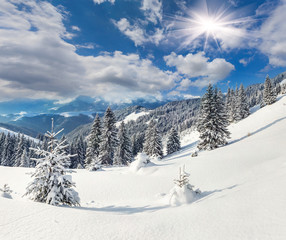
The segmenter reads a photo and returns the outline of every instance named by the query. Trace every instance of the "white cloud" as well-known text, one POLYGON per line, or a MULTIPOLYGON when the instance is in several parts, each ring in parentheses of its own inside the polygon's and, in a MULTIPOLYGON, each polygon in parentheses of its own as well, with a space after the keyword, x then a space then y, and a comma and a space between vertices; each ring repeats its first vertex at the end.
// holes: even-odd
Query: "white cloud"
POLYGON ((134 20, 132 25, 129 20, 125 18, 122 18, 118 21, 112 21, 115 25, 122 33, 128 37, 134 42, 135 46, 139 46, 148 43, 152 43, 158 45, 165 37, 164 32, 164 28, 161 23, 163 16, 162 1, 158 0, 142 0, 141 10, 145 16, 144 20, 138 18, 134 20), (150 27, 150 24, 154 29, 146 31, 147 27, 150 27))
POLYGON ((80 28, 77 26, 72 26, 72 28, 71 26, 72 30, 76 31, 80 31, 80 28))
POLYGON ((151 23, 157 24, 157 23, 162 21, 162 11, 163 13, 162 6, 162 1, 158 0, 143 0, 142 3, 141 10, 143 10, 146 17, 148 21, 153 22, 151 23))
POLYGON ((88 49, 94 49, 95 47, 95 45, 91 43, 86 43, 88 44, 80 44, 74 45, 77 47, 75 48, 81 49, 79 48, 88 49))
POLYGON ((261 43, 258 47, 261 51, 263 53, 269 57, 269 63, 273 66, 277 66, 281 67, 286 66, 286 27, 285 20, 286 4, 286 0, 281 0, 280 4, 272 11, 270 15, 262 25, 259 32, 261 39, 261 43))
POLYGON ((113 4, 115 3, 115 0, 94 0, 92 1, 96 4, 101 4, 105 2, 109 2, 113 4))
POLYGON ((76 47, 64 40, 72 36, 67 31, 63 23, 64 15, 57 8, 46 2, 30 1, 22 1, 21 11, 14 1, 2 0, 0 6, 0 95, 1 99, 6 99, 19 97, 60 99, 80 95, 100 96, 111 101, 125 101, 149 95, 160 97, 160 90, 168 90, 174 87, 179 78, 177 74, 167 71, 163 71, 153 65, 149 59, 141 59, 138 54, 123 54, 122 52, 106 53, 96 57, 92 56, 81 56, 76 53, 76 47), (25 11, 28 7, 29 11, 25 11))
POLYGON ((121 32, 127 36, 134 42, 135 46, 139 46, 149 42, 149 43, 153 43, 156 45, 158 45, 160 41, 164 38, 163 30, 158 28, 155 29, 155 32, 151 33, 147 33, 145 30, 139 23, 131 25, 129 21, 125 18, 123 18, 118 21, 113 21, 113 22, 121 32))
POLYGON ((192 78, 199 78, 190 84, 185 80, 182 81, 182 87, 190 85, 200 87, 206 86, 210 83, 215 83, 226 78, 231 71, 235 69, 233 65, 225 60, 226 59, 217 58, 209 62, 210 59, 205 56, 204 52, 199 52, 195 54, 189 54, 185 56, 176 54, 173 52, 169 55, 164 57, 166 64, 171 67, 176 67, 177 71, 181 74, 187 77, 192 78))
POLYGON ((240 63, 244 66, 247 66, 248 64, 249 63, 247 59, 243 58, 244 59, 240 59, 239 62, 240 63))

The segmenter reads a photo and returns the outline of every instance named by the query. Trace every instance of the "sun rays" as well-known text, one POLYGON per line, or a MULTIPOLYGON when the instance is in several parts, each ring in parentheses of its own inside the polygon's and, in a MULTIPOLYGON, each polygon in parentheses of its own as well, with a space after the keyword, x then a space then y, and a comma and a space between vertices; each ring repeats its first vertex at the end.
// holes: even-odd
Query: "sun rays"
POLYGON ((223 6, 219 7, 208 5, 206 1, 202 1, 199 7, 191 9, 184 9, 183 14, 179 16, 175 16, 171 17, 173 24, 171 31, 176 38, 180 38, 181 40, 180 48, 203 46, 204 50, 213 44, 220 50, 222 45, 226 46, 238 41, 243 38, 250 37, 246 29, 249 24, 254 21, 251 17, 237 17, 238 13, 223 6))

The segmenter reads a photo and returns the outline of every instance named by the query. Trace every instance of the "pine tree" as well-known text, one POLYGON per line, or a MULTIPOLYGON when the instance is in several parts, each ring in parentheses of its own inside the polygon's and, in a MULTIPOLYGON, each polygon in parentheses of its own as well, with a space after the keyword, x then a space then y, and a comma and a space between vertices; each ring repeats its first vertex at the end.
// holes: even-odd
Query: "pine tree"
POLYGON ((23 167, 30 167, 30 160, 28 156, 27 151, 25 148, 20 158, 20 165, 18 166, 23 167))
POLYGON ((3 132, 1 133, 0 134, 0 165, 2 165, 2 156, 3 158, 2 154, 4 150, 4 147, 6 136, 3 132))
POLYGON ((240 111, 239 93, 237 86, 236 87, 235 92, 233 100, 234 101, 233 104, 234 107, 233 116, 234 121, 237 122, 241 120, 240 111))
POLYGON ((154 119, 151 119, 151 120, 148 125, 147 130, 146 129, 144 139, 143 152, 145 153, 149 156, 152 156, 152 151, 151 140, 153 132, 153 129, 156 123, 154 119))
POLYGON ((227 117, 229 122, 232 122, 233 118, 232 120, 232 95, 231 90, 229 87, 227 93, 226 97, 226 101, 225 106, 226 104, 226 109, 227 117))
POLYGON ((144 151, 143 150, 143 147, 145 135, 144 133, 139 133, 141 132, 134 134, 133 135, 131 140, 132 144, 131 142, 132 148, 132 155, 135 156, 140 152, 144 151))
POLYGON ((113 163, 114 153, 118 143, 117 138, 117 132, 115 124, 116 122, 115 116, 110 107, 108 107, 105 113, 103 121, 103 129, 102 131, 99 155, 99 162, 104 165, 112 165, 113 163))
POLYGON ((132 154, 131 143, 125 126, 124 121, 122 121, 119 128, 118 135, 118 143, 119 143, 117 148, 114 160, 114 164, 119 165, 126 165, 132 161, 132 154))
POLYGON ((79 136, 76 140, 76 146, 75 146, 77 158, 78 160, 78 165, 75 167, 81 169, 85 167, 85 152, 86 154, 85 144, 82 136, 79 136))
POLYGON ((274 103, 276 100, 276 96, 275 89, 273 89, 271 81, 268 75, 267 75, 264 85, 264 87, 263 100, 266 105, 270 105, 274 103))
POLYGON ((179 151, 181 147, 180 140, 178 133, 175 127, 173 127, 170 132, 168 137, 167 144, 167 154, 171 154, 177 151, 179 151))
POLYGON ((3 148, 2 157, 2 165, 5 166, 13 166, 14 162, 13 163, 14 147, 14 141, 12 136, 11 136, 9 132, 6 136, 3 148))
POLYGON ((15 161, 14 165, 15 167, 19 167, 21 164, 21 158, 26 147, 25 144, 26 146, 25 138, 24 140, 24 136, 23 134, 19 137, 19 141, 17 145, 15 146, 18 146, 14 149, 16 150, 15 161))
POLYGON ((250 114, 249 109, 249 105, 247 101, 247 97, 244 89, 243 84, 241 84, 238 93, 238 112, 239 118, 242 119, 246 118, 250 114))
POLYGON ((99 148, 101 140, 101 123, 100 119, 98 115, 97 114, 92 125, 92 126, 89 136, 88 134, 88 138, 86 158, 85 163, 86 161, 86 166, 88 166, 96 164, 98 160, 99 150, 99 148))
POLYGON ((226 138, 229 138, 230 133, 227 129, 227 127, 229 124, 227 119, 226 108, 223 99, 223 95, 221 91, 216 88, 215 87, 214 94, 214 105, 216 109, 216 110, 214 114, 214 122, 216 129, 216 142, 218 146, 222 146, 227 144, 226 138))
POLYGON ((53 123, 51 132, 47 132, 46 136, 50 140, 48 144, 48 151, 40 149, 32 149, 42 158, 35 159, 38 163, 36 167, 35 171, 32 176, 34 178, 32 182, 28 185, 27 190, 25 194, 30 196, 32 200, 39 202, 44 202, 48 204, 55 205, 59 205, 63 204, 73 206, 79 205, 79 200, 78 193, 72 188, 76 185, 72 181, 70 175, 66 175, 69 171, 64 167, 69 161, 69 155, 65 154, 66 143, 64 142, 59 143, 56 139, 56 137, 61 131, 55 134, 53 131, 53 123))
POLYGON ((145 134, 145 138, 143 150, 148 156, 153 157, 163 158, 163 153, 162 146, 161 137, 158 130, 155 120, 151 120, 149 124, 145 134))
POLYGON ((236 108, 236 98, 235 93, 233 89, 231 89, 230 92, 229 101, 228 99, 227 106, 226 105, 227 112, 228 122, 231 123, 235 121, 235 117, 236 113, 235 114, 236 108))
POLYGON ((217 90, 213 90, 212 84, 210 84, 205 94, 201 100, 200 113, 198 122, 198 126, 197 128, 200 134, 200 138, 201 140, 199 144, 198 143, 198 148, 204 150, 211 150, 216 148, 222 145, 226 144, 226 138, 230 135, 226 128, 227 122, 226 115, 224 111, 224 106, 221 94, 217 90))

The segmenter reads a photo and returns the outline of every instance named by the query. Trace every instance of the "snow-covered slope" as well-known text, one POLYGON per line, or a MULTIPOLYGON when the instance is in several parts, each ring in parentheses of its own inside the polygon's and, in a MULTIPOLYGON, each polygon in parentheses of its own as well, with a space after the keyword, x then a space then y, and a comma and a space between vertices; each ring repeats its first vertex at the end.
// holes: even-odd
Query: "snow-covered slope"
POLYGON ((286 153, 285 149, 286 141, 286 97, 282 97, 278 102, 257 111, 252 115, 238 123, 230 126, 232 137, 229 145, 212 151, 201 152, 198 157, 192 158, 191 154, 195 148, 196 136, 190 137, 183 149, 178 153, 159 161, 137 173, 132 172, 127 168, 108 168, 98 172, 88 172, 84 170, 78 170, 73 175, 73 179, 77 184, 77 189, 81 198, 81 208, 56 207, 34 202, 21 197, 30 178, 28 174, 32 169, 0 167, 0 186, 7 182, 14 191, 12 195, 13 199, 0 198, 0 239, 118 239, 194 239, 198 240, 247 239, 251 240, 286 239, 286 153), (178 168, 184 164, 191 174, 190 182, 202 191, 201 198, 191 204, 174 207, 169 206, 168 193, 173 186, 173 179, 177 177, 178 168))
MULTIPOLYGON (((16 135, 19 134, 15 132, 2 127, 0 127, 0 133, 3 132, 6 134, 8 134, 8 133, 12 135, 16 135)), ((24 134, 24 137, 31 140, 35 142, 36 142, 40 141, 37 139, 24 134)))
MULTIPOLYGON (((140 117, 150 113, 150 112, 143 111, 141 112, 134 112, 125 117, 125 119, 123 120, 125 124, 132 120, 135 121, 140 117)), ((117 127, 119 127, 122 121, 118 121, 116 124, 117 127)))

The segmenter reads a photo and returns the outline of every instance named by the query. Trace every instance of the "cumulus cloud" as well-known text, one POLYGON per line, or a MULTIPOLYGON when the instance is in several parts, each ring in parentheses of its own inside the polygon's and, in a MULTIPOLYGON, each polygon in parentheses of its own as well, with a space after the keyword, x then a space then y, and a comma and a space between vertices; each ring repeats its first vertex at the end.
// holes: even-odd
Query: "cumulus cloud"
MULTIPOLYGON (((179 77, 177 74, 167 71, 163 71, 153 65, 149 59, 141 59, 138 54, 124 54, 118 51, 111 53, 106 53, 99 56, 82 56, 76 53, 77 46, 70 44, 65 40, 73 36, 66 29, 63 23, 65 14, 49 3, 34 1, 21 1, 22 7, 18 9, 17 2, 4 0, 0 4, 0 76, 0 93, 1 99, 6 99, 18 97, 48 98, 57 99, 80 95, 101 96, 111 101, 121 101, 149 95, 159 96, 161 90, 167 90, 173 88, 179 77)), ((82 45, 87 47, 91 45, 82 45)))
POLYGON ((190 84, 187 80, 183 80, 181 86, 184 87, 192 85, 193 86, 202 87, 206 86, 210 83, 215 83, 226 78, 231 71, 235 69, 233 65, 221 58, 217 58, 211 61, 208 57, 206 57, 204 52, 199 52, 195 54, 188 54, 185 56, 181 55, 177 55, 177 54, 173 52, 169 55, 164 57, 166 64, 171 67, 176 67, 177 71, 181 74, 187 77, 192 78, 198 78, 190 84))
MULTIPOLYGON (((286 0, 281 0, 280 4, 272 11, 270 15, 262 25, 259 32, 261 39, 261 43, 258 47, 261 51, 263 53, 269 57, 269 63, 273 66, 280 66, 278 67, 286 66, 286 34, 285 36, 286 28, 285 20, 286 4, 286 0)), ((261 8, 259 12, 261 15, 261 12, 265 14, 261 8)))
POLYGON ((152 43, 158 45, 165 37, 164 32, 164 28, 161 23, 163 17, 162 12, 163 14, 162 5, 162 1, 158 0, 142 0, 141 10, 145 16, 144 20, 138 18, 134 19, 132 25, 129 20, 125 18, 121 18, 118 22, 113 20, 114 25, 125 35, 131 39, 134 43, 136 47, 148 43, 152 43), (152 26, 151 31, 149 28, 151 24, 152 26))
POLYGON ((163 13, 162 6, 162 1, 158 0, 143 0, 142 3, 141 10, 145 11, 144 12, 144 14, 149 21, 154 23, 155 24, 162 21, 162 11, 163 13))
POLYGON ((164 38, 163 31, 162 29, 157 28, 156 27, 155 32, 149 33, 146 32, 145 28, 144 28, 138 23, 131 25, 129 21, 125 18, 123 18, 118 21, 113 21, 113 23, 117 26, 120 31, 128 37, 134 42, 135 46, 139 46, 149 42, 149 43, 153 43, 156 45, 158 45, 160 41, 164 38))

